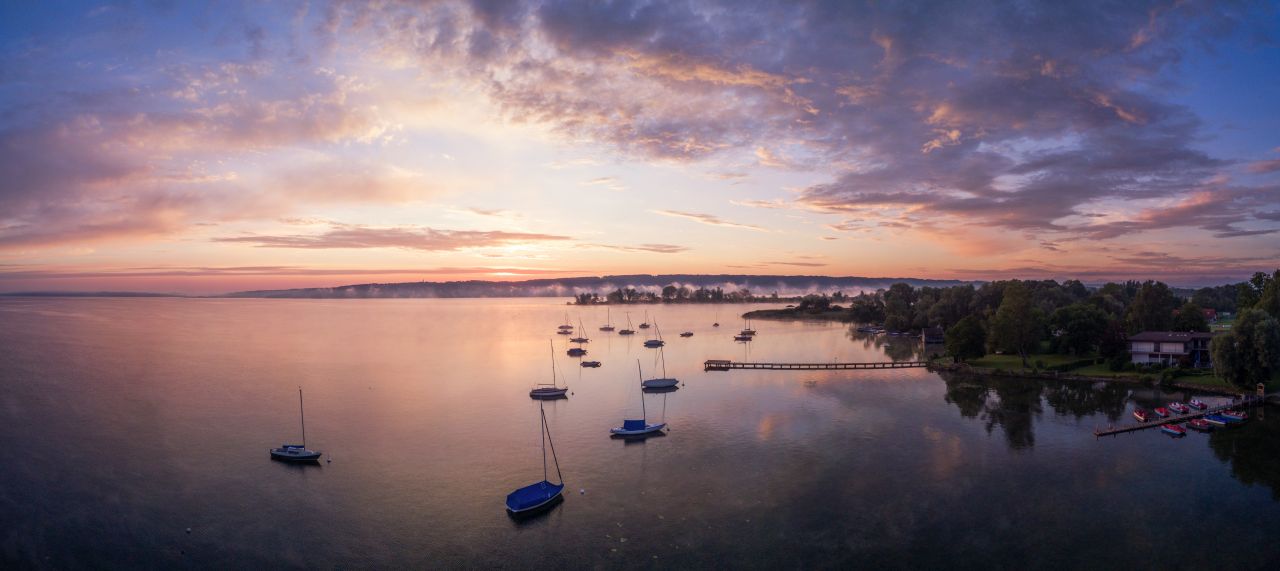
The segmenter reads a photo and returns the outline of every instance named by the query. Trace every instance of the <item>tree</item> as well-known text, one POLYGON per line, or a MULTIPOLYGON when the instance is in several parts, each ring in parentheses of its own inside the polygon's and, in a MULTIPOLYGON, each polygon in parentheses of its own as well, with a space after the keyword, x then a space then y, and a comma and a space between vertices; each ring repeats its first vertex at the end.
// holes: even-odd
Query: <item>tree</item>
POLYGON ((985 353, 986 332, 980 320, 974 316, 970 315, 963 318, 954 325, 947 329, 945 333, 945 352, 952 357, 954 362, 963 362, 969 359, 983 357, 985 353))
POLYGON ((1274 372, 1280 369, 1280 321, 1261 310, 1255 308, 1241 311, 1230 332, 1219 334, 1213 338, 1210 348, 1215 371, 1219 377, 1238 387, 1251 388, 1253 384, 1269 380, 1274 372))
POLYGON ((1167 331, 1172 323, 1173 311, 1179 304, 1178 300, 1167 285, 1161 282, 1147 281, 1140 286, 1128 309, 1127 319, 1130 332, 1153 331, 1167 331))
POLYGON ((1280 319, 1280 269, 1277 269, 1274 275, 1264 280, 1265 284, 1261 290, 1259 300, 1254 306, 1267 312, 1273 317, 1280 319))
POLYGON ((675 298, 679 290, 676 285, 667 285, 662 289, 661 293, 661 297, 665 300, 669 301, 675 298))
POLYGON ((1089 353, 1100 343, 1108 323, 1107 314, 1095 306, 1085 303, 1076 303, 1055 311, 1051 320, 1054 328, 1060 333, 1059 341, 1060 347, 1075 355, 1083 355, 1089 353))
POLYGON ((1177 311, 1171 327, 1171 331, 1188 332, 1208 332, 1210 329, 1203 310, 1198 304, 1189 301, 1181 306, 1177 311))
POLYGON ((1022 282, 1014 281, 1004 288, 1003 299, 990 324, 989 336, 992 346, 997 349, 1016 352, 1021 358, 1023 368, 1028 366, 1027 357, 1030 352, 1035 349, 1041 337, 1043 318, 1043 313, 1032 307, 1030 292, 1022 282))
POLYGON ((1126 330, 1122 322, 1118 319, 1110 319, 1101 336, 1098 348, 1099 355, 1107 360, 1111 369, 1118 372, 1130 359, 1126 330))
POLYGON ((970 284, 966 284, 945 289, 937 301, 930 306, 928 313, 930 324, 939 326, 948 329, 970 314, 970 309, 975 293, 974 287, 970 284))
POLYGON ((894 283, 884 295, 885 305, 885 328, 894 331, 906 330, 911 328, 913 321, 912 304, 915 299, 915 292, 909 284, 903 283, 894 283))
POLYGON ((1243 282, 1236 285, 1236 306, 1240 311, 1255 306, 1259 300, 1259 294, 1249 282, 1243 282))

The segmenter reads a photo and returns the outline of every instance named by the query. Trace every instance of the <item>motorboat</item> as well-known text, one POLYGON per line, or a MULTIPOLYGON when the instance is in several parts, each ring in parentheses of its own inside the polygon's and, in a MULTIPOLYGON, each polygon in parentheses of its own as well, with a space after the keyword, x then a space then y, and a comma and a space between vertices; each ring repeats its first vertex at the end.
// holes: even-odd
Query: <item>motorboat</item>
POLYGON ((1163 418, 1167 418, 1169 415, 1169 410, 1164 407, 1156 407, 1153 411, 1156 416, 1163 418))
POLYGON ((1192 398, 1187 404, 1192 408, 1200 410, 1204 410, 1208 408, 1207 404, 1197 399, 1192 398))
POLYGON ((1135 409, 1132 414, 1133 414, 1134 418, 1141 422, 1146 423, 1149 419, 1148 414, 1145 410, 1139 409, 1135 409))
POLYGON ((562 498, 562 492, 565 487, 558 463, 546 418, 545 413, 540 403, 542 454, 542 461, 544 469, 544 480, 517 489, 506 495, 505 506, 508 512, 513 515, 532 513, 553 505, 555 501, 562 498), (559 483, 550 483, 548 476, 547 465, 545 461, 547 445, 550 441, 553 459, 557 472, 559 483))
POLYGON ((680 337, 684 337, 685 338, 694 336, 693 332, 689 331, 685 331, 685 332, 680 333, 680 337))
POLYGON ((1228 410, 1219 413, 1221 416, 1232 422, 1244 422, 1248 417, 1247 412, 1243 411, 1228 410))
POLYGON ((1160 431, 1166 434, 1177 437, 1178 436, 1185 436, 1186 432, 1184 428, 1175 424, 1165 424, 1160 426, 1160 431))
POLYGON ((1191 410, 1188 406, 1182 403, 1178 402, 1173 402, 1168 405, 1168 409, 1178 414, 1186 414, 1191 410))
POLYGON ((1212 425, 1217 426, 1225 426, 1233 422, 1222 416, 1218 414, 1211 414, 1202 418, 1212 425))
POLYGON ((274 448, 269 451, 271 459, 288 462, 309 463, 318 462, 323 452, 306 449, 305 439, 305 417, 302 390, 299 386, 299 401, 302 438, 302 444, 282 444, 279 448, 274 448))

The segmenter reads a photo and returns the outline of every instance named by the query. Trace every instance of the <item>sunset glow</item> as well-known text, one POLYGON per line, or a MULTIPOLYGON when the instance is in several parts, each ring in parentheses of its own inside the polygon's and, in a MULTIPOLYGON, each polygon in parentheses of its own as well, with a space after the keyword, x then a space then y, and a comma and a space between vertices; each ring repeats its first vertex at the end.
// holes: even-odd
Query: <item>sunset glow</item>
POLYGON ((529 278, 642 273, 808 274, 938 278, 1152 278, 1183 286, 1225 283, 1280 264, 1280 22, 1275 6, 1131 1, 1100 8, 1070 1, 1029 8, 839 2, 747 6, 734 2, 445 2, 427 3, 113 4, 12 3, 3 8, 0 95, 0 291, 117 290, 197 293, 394 281, 529 278))

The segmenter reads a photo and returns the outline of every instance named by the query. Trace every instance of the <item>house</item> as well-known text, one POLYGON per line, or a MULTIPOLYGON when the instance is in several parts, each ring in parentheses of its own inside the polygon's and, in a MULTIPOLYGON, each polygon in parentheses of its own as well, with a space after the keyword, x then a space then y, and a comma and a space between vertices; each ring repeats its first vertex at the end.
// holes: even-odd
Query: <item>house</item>
POLYGON ((944 331, 941 327, 936 326, 923 329, 921 333, 922 341, 926 344, 941 344, 945 342, 944 331))
POLYGON ((1136 364, 1162 364, 1168 366, 1177 365, 1185 357, 1194 367, 1205 368, 1212 366, 1209 348, 1213 333, 1205 332, 1183 332, 1149 331, 1139 333, 1128 338, 1131 361, 1136 364))

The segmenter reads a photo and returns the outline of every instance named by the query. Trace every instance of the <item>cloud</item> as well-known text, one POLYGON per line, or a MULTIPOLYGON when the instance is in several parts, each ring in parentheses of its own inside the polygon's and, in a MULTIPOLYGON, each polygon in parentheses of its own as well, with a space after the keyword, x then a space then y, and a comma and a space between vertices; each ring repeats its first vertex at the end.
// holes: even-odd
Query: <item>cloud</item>
POLYGON ((665 244, 616 245, 598 244, 590 244, 588 247, 614 250, 618 251, 640 253, 654 253, 671 254, 682 253, 690 250, 690 248, 682 246, 665 244))
POLYGON ((713 215, 701 213, 693 213, 670 210, 656 210, 655 213, 667 216, 686 219, 709 225, 746 229, 767 232, 766 229, 758 226, 727 221, 713 215))
POLYGON ((1280 172, 1280 159, 1271 159, 1267 160, 1262 160, 1251 163, 1247 166, 1247 170, 1252 173, 1261 174, 1267 173, 1280 172))
POLYGON ((466 249, 505 246, 525 243, 567 241, 570 237, 545 234, 495 231, 443 230, 418 227, 403 227, 379 228, 347 225, 338 226, 319 234, 291 235, 256 235, 213 238, 214 242, 251 244, 256 247, 273 248, 327 249, 342 248, 398 248, 429 251, 454 251, 466 249))
POLYGON ((815 262, 807 262, 785 261, 770 261, 764 263, 772 265, 782 265, 804 267, 822 267, 830 264, 815 262))

